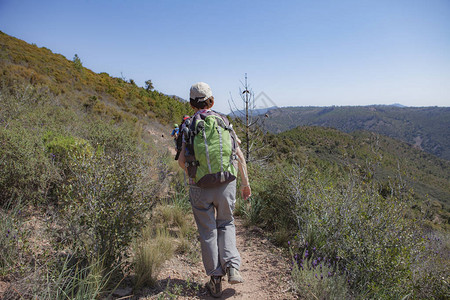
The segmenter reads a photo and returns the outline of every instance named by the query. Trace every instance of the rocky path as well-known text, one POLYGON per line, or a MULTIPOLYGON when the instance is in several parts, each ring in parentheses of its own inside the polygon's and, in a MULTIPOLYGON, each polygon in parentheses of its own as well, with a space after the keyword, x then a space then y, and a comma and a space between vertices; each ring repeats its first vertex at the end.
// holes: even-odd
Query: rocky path
MULTIPOLYGON (((282 251, 271 244, 263 235, 261 230, 257 228, 245 228, 240 219, 236 219, 236 225, 237 243, 242 259, 241 273, 245 280, 243 284, 231 285, 225 280, 223 284, 223 294, 221 299, 294 299, 295 297, 289 291, 289 270, 288 259, 282 255, 282 251)), ((143 295, 138 299, 168 299, 172 298, 181 299, 215 299, 210 296, 204 286, 208 279, 204 272, 202 263, 200 257, 194 263, 190 262, 183 256, 177 256, 166 263, 161 273, 158 277, 158 284, 160 287, 160 292, 148 291, 147 296, 143 295)))

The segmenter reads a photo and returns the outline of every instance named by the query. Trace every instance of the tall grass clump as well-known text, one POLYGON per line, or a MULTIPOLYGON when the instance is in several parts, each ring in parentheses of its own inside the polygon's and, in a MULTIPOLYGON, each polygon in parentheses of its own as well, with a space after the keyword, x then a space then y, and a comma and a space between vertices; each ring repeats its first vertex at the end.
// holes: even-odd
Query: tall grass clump
POLYGON ((169 232, 164 228, 152 228, 149 226, 142 231, 142 236, 135 242, 134 249, 135 254, 134 261, 134 267, 136 278, 134 287, 139 288, 146 285, 153 286, 156 281, 156 278, 164 262, 172 257, 175 251, 174 244, 174 239, 170 237, 169 232))
POLYGON ((166 230, 172 237, 176 239, 176 252, 182 254, 189 253, 192 249, 195 232, 195 227, 189 214, 191 210, 191 206, 187 195, 183 191, 184 187, 181 187, 180 190, 176 190, 172 196, 168 198, 161 204, 155 207, 153 211, 152 223, 152 227, 166 230))
POLYGON ((173 203, 174 206, 178 208, 184 213, 190 212, 191 210, 191 205, 190 203, 188 194, 184 186, 178 183, 179 184, 176 188, 174 193, 171 198, 169 202, 173 203))
POLYGON ((261 213, 262 203, 261 199, 258 195, 254 195, 246 201, 240 198, 237 199, 235 210, 235 215, 240 216, 244 218, 244 226, 248 226, 252 224, 258 224, 262 221, 261 217, 261 213))
POLYGON ((62 265, 48 272, 46 277, 46 281, 35 293, 39 295, 39 299, 51 300, 82 299, 97 299, 101 296, 107 285, 111 275, 111 272, 104 272, 102 259, 96 260, 95 259, 84 265, 79 262, 72 264, 72 257, 67 257, 62 264, 62 265))
POLYGON ((27 276, 18 279, 10 284, 12 285, 3 293, 3 299, 38 299, 51 300, 55 299, 59 300, 76 299, 99 299, 108 295, 108 286, 111 278, 112 272, 107 272, 103 267, 102 259, 98 259, 92 258, 85 261, 81 261, 75 256, 63 254, 65 255, 52 256, 48 257, 46 263, 37 262, 37 264, 27 272, 27 276))

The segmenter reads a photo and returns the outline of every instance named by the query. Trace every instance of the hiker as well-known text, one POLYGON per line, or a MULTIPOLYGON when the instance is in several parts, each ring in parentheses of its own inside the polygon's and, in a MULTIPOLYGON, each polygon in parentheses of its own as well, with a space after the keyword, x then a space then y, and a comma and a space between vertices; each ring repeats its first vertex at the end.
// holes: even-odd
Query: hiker
POLYGON ((178 136, 177 134, 175 145, 176 151, 175 160, 178 160, 180 154, 182 149, 182 142, 183 132, 185 132, 188 130, 186 126, 186 121, 190 119, 190 116, 188 115, 184 115, 181 123, 179 127, 178 136))
POLYGON ((194 216, 200 237, 203 264, 210 279, 205 285, 213 297, 220 297, 222 293, 222 277, 227 275, 229 283, 236 284, 244 281, 239 272, 241 261, 239 253, 236 247, 236 238, 233 214, 236 198, 236 180, 238 168, 241 175, 241 195, 246 200, 251 196, 251 192, 244 155, 239 147, 240 142, 227 118, 211 110, 214 104, 214 98, 208 84, 201 82, 192 85, 190 91, 190 103, 195 112, 189 123, 189 129, 187 135, 183 135, 182 149, 178 161, 180 166, 188 174, 190 187, 189 196, 194 216))
POLYGON ((175 145, 176 148, 177 145, 177 138, 179 133, 179 129, 178 124, 174 124, 174 128, 171 134, 172 138, 173 137, 175 145))
POLYGON ((174 124, 174 128, 171 134, 171 136, 175 138, 175 140, 178 136, 179 132, 179 128, 178 124, 174 124))

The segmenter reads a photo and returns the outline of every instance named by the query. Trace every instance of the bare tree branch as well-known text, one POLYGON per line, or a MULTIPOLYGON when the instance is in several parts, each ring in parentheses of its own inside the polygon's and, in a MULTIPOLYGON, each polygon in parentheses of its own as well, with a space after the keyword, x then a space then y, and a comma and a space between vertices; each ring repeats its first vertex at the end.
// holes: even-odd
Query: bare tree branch
POLYGON ((243 109, 239 109, 230 92, 229 106, 233 117, 239 122, 243 124, 245 137, 244 141, 245 149, 243 149, 247 163, 251 161, 254 162, 258 161, 261 162, 266 160, 273 155, 271 153, 262 155, 261 150, 267 149, 267 144, 264 144, 263 140, 265 133, 263 129, 264 123, 264 118, 261 118, 257 113, 257 105, 254 91, 252 89, 248 83, 247 78, 247 74, 245 74, 245 81, 239 80, 241 84, 239 88, 239 96, 241 99, 243 109))

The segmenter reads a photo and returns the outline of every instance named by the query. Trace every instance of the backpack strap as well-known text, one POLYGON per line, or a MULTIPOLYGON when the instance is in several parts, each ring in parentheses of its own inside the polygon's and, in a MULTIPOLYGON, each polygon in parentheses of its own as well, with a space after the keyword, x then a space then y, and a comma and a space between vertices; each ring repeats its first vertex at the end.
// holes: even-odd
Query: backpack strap
POLYGON ((206 133, 204 129, 203 132, 202 130, 203 134, 203 135, 205 147, 206 156, 208 168, 210 173, 212 173, 211 165, 210 160, 209 151, 208 147, 206 133))
POLYGON ((221 169, 220 182, 224 182, 225 180, 225 178, 223 170, 223 151, 222 134, 222 130, 220 126, 218 126, 217 129, 219 136, 219 141, 220 153, 221 169))

